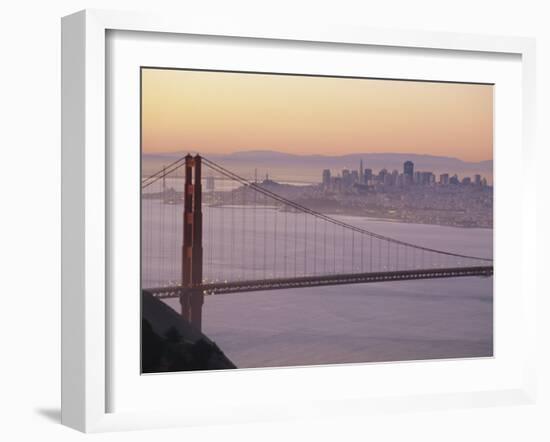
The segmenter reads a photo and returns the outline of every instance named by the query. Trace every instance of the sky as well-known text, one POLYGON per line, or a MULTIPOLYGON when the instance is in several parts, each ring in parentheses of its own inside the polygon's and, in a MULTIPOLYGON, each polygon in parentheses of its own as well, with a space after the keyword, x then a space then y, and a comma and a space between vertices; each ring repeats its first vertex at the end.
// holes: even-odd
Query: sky
POLYGON ((144 153, 178 152, 225 153, 255 150, 267 150, 306 155, 310 154, 339 155, 354 153, 410 153, 457 157, 465 161, 480 161, 493 159, 493 85, 484 85, 326 77, 152 69, 142 69, 142 148, 144 153))

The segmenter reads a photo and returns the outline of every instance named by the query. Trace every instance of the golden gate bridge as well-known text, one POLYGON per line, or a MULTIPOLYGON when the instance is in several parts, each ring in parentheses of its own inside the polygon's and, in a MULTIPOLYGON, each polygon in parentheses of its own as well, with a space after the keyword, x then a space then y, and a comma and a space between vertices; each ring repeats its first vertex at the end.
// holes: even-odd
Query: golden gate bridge
POLYGON ((381 235, 312 209, 273 190, 274 186, 249 180, 204 157, 188 154, 142 180, 142 288, 159 298, 179 298, 183 317, 201 330, 204 296, 254 291, 391 281, 478 276, 492 276, 493 270, 492 259, 467 255, 431 248, 381 235), (217 190, 212 184, 215 180, 231 183, 217 190), (170 182, 183 183, 182 190, 177 190, 177 185, 166 185, 170 182), (206 179, 207 191, 203 193, 203 183, 206 179), (203 176, 203 166, 209 175, 203 176))

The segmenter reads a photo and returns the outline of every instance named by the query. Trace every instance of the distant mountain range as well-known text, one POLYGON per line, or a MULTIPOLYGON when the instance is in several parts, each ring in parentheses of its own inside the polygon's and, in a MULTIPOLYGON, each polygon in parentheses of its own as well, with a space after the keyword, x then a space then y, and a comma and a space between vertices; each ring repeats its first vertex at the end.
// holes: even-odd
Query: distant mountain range
MULTIPOLYGON (((404 162, 409 160, 413 162, 415 170, 430 171, 435 173, 480 174, 492 181, 493 161, 467 162, 454 157, 401 153, 356 153, 337 156, 319 155, 298 155, 274 151, 242 151, 224 155, 216 154, 205 155, 211 160, 228 166, 232 165, 241 169, 248 167, 270 170, 280 170, 286 168, 294 170, 303 170, 307 176, 314 172, 317 177, 321 169, 329 169, 336 173, 344 168, 352 169, 359 169, 359 164, 362 159, 364 169, 372 169, 376 174, 380 169, 385 168, 391 171, 395 169, 402 171, 404 162)), ((157 154, 143 154, 144 166, 155 164, 160 167, 186 154, 182 152, 172 152, 157 154)))

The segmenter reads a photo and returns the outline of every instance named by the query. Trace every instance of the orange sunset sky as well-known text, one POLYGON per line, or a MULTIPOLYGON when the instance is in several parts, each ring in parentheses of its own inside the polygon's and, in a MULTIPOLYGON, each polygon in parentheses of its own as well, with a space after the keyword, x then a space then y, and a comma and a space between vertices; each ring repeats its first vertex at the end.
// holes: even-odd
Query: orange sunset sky
POLYGON ((456 157, 466 161, 490 160, 493 156, 493 86, 482 85, 299 76, 151 69, 142 69, 142 147, 144 153, 182 151, 197 151, 203 153, 227 153, 250 150, 274 150, 286 153, 336 155, 355 153, 379 153, 388 152, 426 154, 456 157))

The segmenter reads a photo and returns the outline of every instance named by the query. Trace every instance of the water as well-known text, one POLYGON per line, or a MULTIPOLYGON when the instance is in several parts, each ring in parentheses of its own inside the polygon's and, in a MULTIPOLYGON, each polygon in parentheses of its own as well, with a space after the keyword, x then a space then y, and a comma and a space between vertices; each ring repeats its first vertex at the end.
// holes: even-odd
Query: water
MULTIPOLYGON (((393 282, 241 293, 206 297, 203 313, 203 329, 238 367, 258 367, 488 356, 492 355, 492 278, 473 278, 393 282)), ((392 265, 404 268, 457 265, 458 259, 427 255, 423 259, 402 248, 388 248, 385 241, 371 243, 359 235, 337 229, 324 231, 325 225, 307 217, 279 211, 272 207, 234 207, 207 207, 203 208, 205 280, 212 281, 312 274, 338 273, 344 271, 392 270, 392 265)), ((165 285, 169 281, 178 281, 180 271, 182 206, 163 204, 157 200, 143 200, 143 284, 148 287, 165 285)), ((433 248, 490 258, 492 254, 492 230, 398 223, 355 217, 338 217, 348 223, 397 239, 433 248)), ((165 301, 178 311, 180 303, 175 299, 165 301)))
MULTIPOLYGON (((241 205, 233 204, 217 207, 203 206, 203 269, 205 283, 230 281, 349 273, 376 272, 432 268, 486 265, 483 261, 466 259, 418 250, 361 234, 305 214, 282 211, 266 200, 265 205, 241 205)), ((181 205, 164 204, 159 200, 144 199, 142 205, 142 264, 143 284, 145 288, 169 286, 181 283, 181 260, 183 236, 183 209, 181 205)), ((491 257, 491 231, 486 229, 461 229, 440 226, 405 224, 348 216, 333 216, 337 219, 384 236, 434 249, 487 258, 491 257)))

